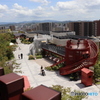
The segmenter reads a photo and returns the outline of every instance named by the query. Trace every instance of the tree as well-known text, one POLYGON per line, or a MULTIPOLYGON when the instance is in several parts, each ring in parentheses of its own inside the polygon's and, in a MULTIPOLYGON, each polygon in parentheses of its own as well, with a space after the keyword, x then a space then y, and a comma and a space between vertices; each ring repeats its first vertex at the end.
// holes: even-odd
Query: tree
POLYGON ((98 58, 98 59, 95 65, 94 66, 94 79, 95 83, 98 82, 100 82, 100 53, 99 51, 98 58))
POLYGON ((13 55, 13 51, 12 53, 13 49, 10 45, 11 40, 15 38, 14 37, 13 34, 9 33, 0 33, 0 66, 4 68, 5 73, 7 73, 7 74, 12 72, 14 70, 11 70, 11 67, 13 66, 7 66, 6 61, 7 63, 9 59, 9 62, 14 56, 13 55))
MULTIPOLYGON (((85 95, 71 95, 71 88, 64 88, 63 86, 59 85, 53 85, 51 88, 57 91, 61 92, 61 100, 83 100, 81 99, 88 97, 85 95)), ((77 93, 82 93, 84 92, 75 90, 72 92, 77 93)))
POLYGON ((0 61, 1 61, 5 59, 5 60, 10 60, 13 56, 12 48, 11 49, 10 42, 11 42, 11 39, 13 39, 11 38, 11 34, 8 34, 8 33, 2 33, 0 34, 0 52, 1 54, 0 54, 0 61), (6 59, 5 58, 6 58, 6 59))

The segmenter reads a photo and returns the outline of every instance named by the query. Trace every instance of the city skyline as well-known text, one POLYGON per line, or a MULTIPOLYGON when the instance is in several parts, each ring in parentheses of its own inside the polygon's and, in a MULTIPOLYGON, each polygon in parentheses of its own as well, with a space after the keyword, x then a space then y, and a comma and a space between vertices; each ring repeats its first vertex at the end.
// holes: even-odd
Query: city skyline
POLYGON ((0 22, 19 22, 24 21, 41 20, 56 20, 60 21, 71 20, 99 20, 99 13, 97 12, 100 12, 100 0, 68 0, 53 0, 55 1, 49 0, 8 0, 0 0, 0 22))

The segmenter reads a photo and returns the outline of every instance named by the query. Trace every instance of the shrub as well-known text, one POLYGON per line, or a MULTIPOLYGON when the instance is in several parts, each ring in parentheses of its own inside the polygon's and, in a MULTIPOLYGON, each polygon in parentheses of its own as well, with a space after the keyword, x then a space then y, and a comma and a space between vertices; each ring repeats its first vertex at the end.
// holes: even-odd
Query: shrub
POLYGON ((100 82, 100 62, 98 60, 97 62, 94 66, 94 82, 97 83, 95 82, 100 82))
POLYGON ((52 68, 53 70, 57 70, 61 67, 57 66, 53 66, 52 68))
POLYGON ((37 54, 36 55, 37 60, 38 59, 42 58, 42 57, 41 53, 37 54))
POLYGON ((31 42, 23 38, 21 38, 21 42, 25 44, 30 44, 31 42))
POLYGON ((27 59, 31 60, 35 58, 34 57, 33 55, 29 55, 29 58, 27 59))
POLYGON ((3 68, 5 69, 4 70, 5 74, 8 74, 13 72, 8 66, 3 68))
MULTIPOLYGON (((71 92, 71 88, 67 87, 67 88, 62 87, 64 86, 58 85, 54 85, 51 87, 49 87, 57 91, 61 92, 61 100, 81 100, 86 97, 88 96, 82 95, 73 95, 72 97, 71 92)), ((75 90, 72 92, 77 93, 82 93, 80 92, 84 93, 81 91, 79 91, 75 90)))
POLYGON ((12 51, 15 51, 18 46, 16 45, 12 45, 10 46, 12 49, 12 51))
POLYGON ((23 91, 25 92, 30 90, 34 88, 32 87, 30 87, 25 90, 23 91))
POLYGON ((45 67, 45 69, 51 71, 55 71, 59 70, 60 67, 58 66, 55 66, 51 67, 45 67))
POLYGON ((45 67, 46 70, 52 71, 52 67, 45 67))

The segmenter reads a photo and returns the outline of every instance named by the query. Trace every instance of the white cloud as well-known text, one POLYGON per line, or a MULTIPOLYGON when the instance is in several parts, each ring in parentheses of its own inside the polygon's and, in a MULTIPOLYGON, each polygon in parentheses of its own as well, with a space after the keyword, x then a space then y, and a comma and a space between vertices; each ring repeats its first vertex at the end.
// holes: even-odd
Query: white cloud
POLYGON ((50 2, 47 0, 29 0, 31 1, 41 3, 44 5, 48 5, 50 2))
POLYGON ((27 7, 22 6, 17 3, 16 3, 12 5, 12 8, 9 8, 5 5, 0 5, 0 20, 5 21, 14 21, 15 22, 19 21, 32 20, 36 20, 34 19, 38 20, 42 20, 43 18, 43 20, 47 18, 48 19, 50 19, 51 14, 47 9, 49 8, 45 6, 46 7, 42 6, 38 6, 35 8, 31 9, 27 7))
MULTIPOLYGON (((29 9, 25 7, 23 7, 19 5, 16 3, 13 5, 13 9, 11 9, 11 12, 15 14, 13 15, 16 15, 16 17, 18 16, 22 17, 20 16, 30 16, 34 15, 34 9, 29 9)), ((41 7, 41 9, 42 9, 42 8, 41 7)))
POLYGON ((13 8, 21 10, 19 9, 23 10, 21 9, 26 9, 26 7, 23 7, 19 5, 16 3, 13 5, 13 8))
POLYGON ((27 20, 25 19, 30 20, 41 18, 44 18, 45 16, 45 18, 49 16, 49 13, 45 11, 47 10, 43 8, 44 7, 38 6, 38 7, 34 9, 30 9, 26 7, 24 7, 16 3, 13 5, 13 9, 10 9, 9 15, 16 19, 17 18, 24 20, 27 20))
POLYGON ((16 3, 13 5, 13 9, 10 9, 11 12, 10 13, 11 16, 12 14, 16 17, 17 17, 21 16, 19 17, 23 16, 22 17, 26 15, 29 15, 33 12, 31 11, 27 8, 21 6, 16 3))
POLYGON ((57 2, 57 7, 60 9, 64 10, 65 9, 69 10, 75 8, 77 8, 77 5, 75 1, 68 1, 66 2, 57 2))
POLYGON ((7 5, 1 5, 0 3, 0 18, 3 18, 7 12, 8 10, 8 9, 7 5))
POLYGON ((0 3, 0 12, 4 12, 8 10, 8 9, 7 5, 1 5, 0 3))
MULTIPOLYGON (((100 14, 99 16, 100 8, 100 0, 72 0, 64 2, 59 0, 59 2, 57 2, 54 6, 54 4, 50 6, 49 5, 47 6, 37 6, 37 7, 35 6, 37 8, 34 8, 34 3, 33 4, 33 8, 23 7, 25 6, 20 5, 17 3, 13 4, 12 8, 11 9, 11 5, 9 9, 7 5, 1 5, 0 3, 0 20, 3 21, 17 21, 15 22, 19 21, 32 20, 38 19, 39 20, 46 20, 50 19, 57 20, 92 20, 96 19, 96 20, 100 19, 100 14)), ((50 2, 47 0, 29 0, 31 1, 38 2, 44 4, 44 3, 48 4, 50 2)))
POLYGON ((70 0, 72 1, 60 2, 60 1, 56 3, 56 5, 55 6, 51 6, 52 11, 55 12, 55 13, 60 15, 61 17, 60 13, 61 14, 64 16, 67 16, 64 18, 69 19, 67 18, 71 19, 75 19, 73 20, 77 19, 75 20, 82 19, 83 17, 84 20, 87 19, 89 20, 89 18, 93 19, 94 18, 99 18, 99 13, 96 12, 99 11, 100 13, 100 0, 70 0))
POLYGON ((17 19, 22 20, 31 20, 39 18, 43 18, 46 17, 44 18, 48 17, 49 13, 45 11, 47 10, 43 8, 44 7, 38 6, 38 7, 34 9, 30 9, 26 7, 24 7, 20 5, 17 3, 16 3, 11 7, 14 7, 10 9, 5 5, 0 5, 0 18, 3 18, 1 19, 7 20, 7 18, 10 22, 11 18, 13 20, 17 20, 15 19, 19 20, 17 19))

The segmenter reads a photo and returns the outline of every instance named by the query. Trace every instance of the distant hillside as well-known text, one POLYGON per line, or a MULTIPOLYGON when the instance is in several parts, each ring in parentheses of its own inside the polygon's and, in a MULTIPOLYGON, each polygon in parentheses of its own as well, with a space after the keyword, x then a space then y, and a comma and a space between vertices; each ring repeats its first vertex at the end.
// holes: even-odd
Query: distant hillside
POLYGON ((71 21, 63 21, 51 20, 32 20, 34 21, 29 21, 17 22, 19 23, 15 22, 0 22, 0 25, 10 25, 14 24, 12 25, 19 24, 23 24, 21 23, 25 24, 23 23, 27 24, 25 23, 31 23, 36 24, 34 23, 39 23, 52 22, 60 23, 64 23, 73 22, 71 21))
POLYGON ((61 21, 51 20, 35 20, 31 21, 24 21, 19 23, 39 23, 52 22, 59 22, 61 21))
POLYGON ((0 25, 4 25, 11 24, 17 24, 14 22, 0 22, 0 25))

